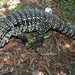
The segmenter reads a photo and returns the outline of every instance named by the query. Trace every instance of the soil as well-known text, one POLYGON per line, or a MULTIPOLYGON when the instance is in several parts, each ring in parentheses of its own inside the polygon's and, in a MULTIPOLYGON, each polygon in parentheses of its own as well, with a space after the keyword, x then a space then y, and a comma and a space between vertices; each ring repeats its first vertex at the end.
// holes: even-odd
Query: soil
MULTIPOLYGON (((28 43, 25 45, 23 45, 21 41, 20 40, 20 39, 15 38, 11 38, 10 43, 14 43, 16 41, 20 42, 10 47, 9 48, 7 44, 7 46, 8 48, 5 47, 6 50, 0 52, 0 75, 68 75, 70 74, 75 75, 75 45, 72 43, 75 42, 71 39, 54 31, 49 31, 49 35, 52 37, 49 38, 44 40, 44 42, 42 46, 37 48, 37 53, 34 48, 27 49, 30 45, 28 43), (38 54, 40 53, 41 55, 38 54)), ((59 4, 60 0, 47 0, 47 1, 46 5, 43 1, 45 0, 7 0, 7 3, 3 4, 1 3, 0 8, 0 20, 1 20, 13 12, 14 12, 13 10, 16 6, 17 5, 23 4, 22 5, 21 9, 25 7, 26 5, 26 9, 32 8, 34 9, 36 8, 41 10, 45 10, 46 7, 48 7, 52 8, 54 16, 55 15, 56 15, 61 18, 61 12, 63 8, 60 8, 59 4)), ((29 33, 25 34, 34 41, 35 39, 35 37, 31 36, 31 34, 29 33)), ((67 22, 71 24, 75 24, 74 23, 72 20, 68 20, 67 18, 67 22)), ((6 0, 0 0, 0 2, 3 2, 6 0)), ((67 0, 67 3, 68 2, 71 0, 67 0)), ((66 0, 62 0, 62 1, 66 1, 66 0)))

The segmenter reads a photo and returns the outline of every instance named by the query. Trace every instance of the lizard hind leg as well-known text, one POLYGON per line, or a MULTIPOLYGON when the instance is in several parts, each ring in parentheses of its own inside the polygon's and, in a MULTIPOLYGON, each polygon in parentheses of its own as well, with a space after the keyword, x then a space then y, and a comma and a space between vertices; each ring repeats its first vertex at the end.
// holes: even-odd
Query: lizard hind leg
POLYGON ((32 47, 34 47, 34 49, 38 49, 36 48, 42 46, 42 45, 44 41, 44 34, 40 32, 39 34, 37 31, 36 40, 36 41, 30 43, 30 47, 28 49, 32 47))
POLYGON ((24 34, 20 34, 16 36, 18 37, 16 38, 21 39, 23 45, 24 43, 24 46, 27 42, 27 38, 24 34))
POLYGON ((35 53, 39 54, 37 55, 42 55, 37 51, 37 47, 43 46, 42 45, 44 41, 44 34, 40 33, 37 33, 36 40, 36 41, 30 43, 30 45, 27 49, 27 50, 31 48, 32 46, 34 49, 35 53))

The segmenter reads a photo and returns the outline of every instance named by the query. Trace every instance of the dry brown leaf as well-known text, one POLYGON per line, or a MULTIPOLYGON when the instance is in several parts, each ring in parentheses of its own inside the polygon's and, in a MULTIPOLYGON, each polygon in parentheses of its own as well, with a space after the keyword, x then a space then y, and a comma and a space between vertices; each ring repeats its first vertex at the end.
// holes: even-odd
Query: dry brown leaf
POLYGON ((51 75, 51 71, 50 71, 49 67, 45 66, 47 65, 42 65, 41 63, 41 67, 42 67, 47 71, 48 75, 51 75))
POLYGON ((35 56, 34 54, 26 50, 25 50, 27 54, 31 56, 32 58, 30 61, 29 67, 27 68, 30 68, 33 63, 35 56))
POLYGON ((35 75, 44 75, 43 72, 37 71, 36 71, 31 74, 35 75))
POLYGON ((9 59, 5 58, 4 57, 4 61, 6 65, 13 66, 13 64, 9 59))
POLYGON ((70 50, 71 52, 75 52, 75 45, 73 45, 75 44, 71 45, 70 50))
POLYGON ((50 47, 50 53, 52 50, 53 46, 51 44, 50 47))
POLYGON ((33 63, 34 59, 33 57, 30 61, 30 64, 28 68, 30 69, 30 68, 33 63))
POLYGON ((58 75, 68 75, 62 71, 59 73, 56 74, 58 75))
POLYGON ((11 42, 6 45, 2 48, 2 51, 4 51, 8 50, 14 46, 18 44, 18 42, 14 41, 16 42, 11 42))
POLYGON ((75 52, 75 45, 73 43, 71 46, 71 41, 69 37, 62 35, 60 35, 59 39, 64 42, 66 47, 70 49, 71 52, 75 52))
POLYGON ((34 2, 38 3, 38 0, 34 0, 34 2))
POLYGON ((26 50, 25 51, 28 55, 32 56, 33 59, 35 56, 34 54, 26 50))
POLYGON ((59 38, 60 40, 67 44, 71 44, 71 42, 70 38, 64 35, 60 35, 59 38))
POLYGON ((46 64, 49 68, 50 66, 50 64, 48 59, 47 56, 45 58, 46 64))

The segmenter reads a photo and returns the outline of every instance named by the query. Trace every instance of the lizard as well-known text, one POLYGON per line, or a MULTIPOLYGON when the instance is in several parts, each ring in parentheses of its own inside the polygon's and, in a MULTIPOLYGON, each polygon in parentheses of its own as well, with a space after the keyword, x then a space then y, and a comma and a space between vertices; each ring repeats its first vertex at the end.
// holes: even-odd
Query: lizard
POLYGON ((74 40, 75 38, 75 28, 74 28, 69 24, 64 21, 55 15, 53 14, 51 14, 47 12, 37 9, 29 9, 25 10, 21 10, 14 12, 13 13, 9 15, 1 21, 0 22, 0 47, 6 46, 4 45, 7 44, 12 36, 18 37, 19 38, 23 41, 26 41, 27 39, 25 35, 23 34, 35 31, 37 33, 36 37, 36 41, 30 43, 30 45, 34 47, 38 47, 42 45, 44 41, 44 33, 49 32, 47 31, 52 30, 58 32, 67 36, 74 40))

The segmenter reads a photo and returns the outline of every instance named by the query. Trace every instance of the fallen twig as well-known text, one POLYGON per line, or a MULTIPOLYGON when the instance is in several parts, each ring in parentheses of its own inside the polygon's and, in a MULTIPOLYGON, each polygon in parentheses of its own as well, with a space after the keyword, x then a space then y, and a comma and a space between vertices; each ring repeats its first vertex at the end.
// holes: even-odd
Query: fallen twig
POLYGON ((5 71, 1 72, 0 71, 0 75, 2 75, 12 72, 14 69, 14 67, 11 67, 5 71))
POLYGON ((41 65, 41 67, 42 67, 47 71, 49 75, 52 75, 49 69, 46 65, 41 65))

